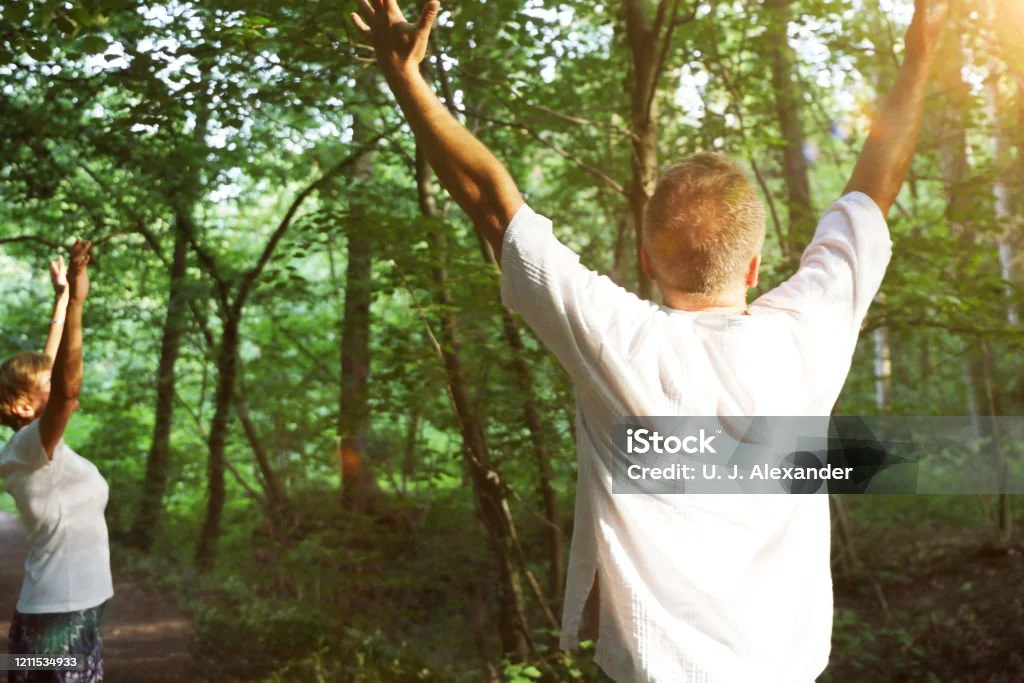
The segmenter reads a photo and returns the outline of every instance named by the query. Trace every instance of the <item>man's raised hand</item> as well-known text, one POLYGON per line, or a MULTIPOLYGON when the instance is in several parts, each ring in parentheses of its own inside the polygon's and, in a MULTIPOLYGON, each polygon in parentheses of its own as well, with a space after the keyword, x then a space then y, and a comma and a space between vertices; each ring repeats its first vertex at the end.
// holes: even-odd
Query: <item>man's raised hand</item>
POLYGON ((949 7, 949 0, 915 0, 915 13, 905 39, 905 48, 908 56, 920 57, 934 52, 946 23, 949 7))
POLYGON ((398 5, 397 0, 358 0, 359 13, 352 13, 351 17, 358 29, 371 41, 376 53, 377 60, 386 78, 411 74, 418 69, 427 52, 430 30, 440 10, 440 2, 432 0, 425 5, 416 24, 408 22, 398 5))
POLYGON ((899 192, 910 166, 920 133, 926 95, 928 76, 948 13, 949 0, 915 0, 915 15, 906 35, 905 56, 892 89, 875 118, 867 140, 856 164, 845 192, 861 192, 873 199, 883 215, 887 215, 899 192))
POLYGON ((415 136, 418 147, 446 190, 469 217, 480 234, 488 241, 499 263, 505 229, 524 202, 511 176, 496 157, 460 123, 433 91, 419 68, 427 53, 430 31, 440 10, 440 4, 435 0, 427 2, 415 24, 408 22, 398 7, 398 0, 358 0, 360 12, 352 15, 353 22, 372 43, 377 60, 393 94, 415 136))

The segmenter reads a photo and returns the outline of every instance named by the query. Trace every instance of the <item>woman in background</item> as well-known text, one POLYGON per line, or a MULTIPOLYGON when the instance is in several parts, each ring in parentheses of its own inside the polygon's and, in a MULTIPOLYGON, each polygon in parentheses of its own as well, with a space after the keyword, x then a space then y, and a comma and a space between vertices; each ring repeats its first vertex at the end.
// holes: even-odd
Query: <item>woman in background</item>
POLYGON ((77 655, 80 665, 77 670, 49 671, 11 671, 7 683, 97 683, 102 681, 102 642, 99 629, 104 605, 113 594, 107 529, 104 515, 109 487, 95 466, 69 448, 62 439, 72 413, 78 408, 83 376, 82 312, 89 288, 88 264, 91 260, 91 242, 75 243, 65 278, 63 259, 50 265, 58 301, 44 353, 21 353, 0 365, 0 420, 16 432, 0 454, 0 472, 5 490, 14 498, 29 536, 29 548, 20 595, 8 638, 11 655, 77 655))

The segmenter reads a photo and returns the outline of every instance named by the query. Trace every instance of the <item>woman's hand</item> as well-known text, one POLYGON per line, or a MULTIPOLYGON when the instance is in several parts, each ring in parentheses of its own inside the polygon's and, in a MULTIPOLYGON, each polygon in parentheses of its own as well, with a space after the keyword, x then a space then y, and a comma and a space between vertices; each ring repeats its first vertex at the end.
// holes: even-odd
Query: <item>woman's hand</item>
POLYGON ((90 283, 87 268, 91 260, 92 241, 83 242, 77 239, 71 254, 70 265, 67 272, 71 300, 78 302, 83 302, 88 294, 90 283))
POLYGON ((55 294, 59 297, 67 293, 68 285, 67 269, 65 263, 63 255, 60 255, 57 261, 50 260, 50 275, 55 294))

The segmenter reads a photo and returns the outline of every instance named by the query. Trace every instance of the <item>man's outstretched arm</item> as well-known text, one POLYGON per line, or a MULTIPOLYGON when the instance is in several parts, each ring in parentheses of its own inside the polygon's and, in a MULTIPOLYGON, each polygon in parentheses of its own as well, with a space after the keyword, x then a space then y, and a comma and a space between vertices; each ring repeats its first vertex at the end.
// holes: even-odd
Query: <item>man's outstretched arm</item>
POLYGON ((859 191, 871 197, 885 216, 894 203, 908 171, 918 141, 924 108, 928 75, 934 60, 935 50, 948 12, 948 0, 916 0, 914 18, 906 36, 905 57, 892 90, 875 120, 847 187, 845 193, 859 191))
POLYGON ((500 265, 502 241, 506 227, 524 202, 512 178, 495 156, 456 119, 434 93, 421 74, 420 65, 426 54, 430 30, 440 9, 438 1, 428 2, 416 24, 409 23, 399 9, 397 0, 359 0, 360 14, 353 14, 352 19, 365 36, 372 41, 380 67, 427 159, 443 186, 470 218, 476 228, 490 244, 500 265))

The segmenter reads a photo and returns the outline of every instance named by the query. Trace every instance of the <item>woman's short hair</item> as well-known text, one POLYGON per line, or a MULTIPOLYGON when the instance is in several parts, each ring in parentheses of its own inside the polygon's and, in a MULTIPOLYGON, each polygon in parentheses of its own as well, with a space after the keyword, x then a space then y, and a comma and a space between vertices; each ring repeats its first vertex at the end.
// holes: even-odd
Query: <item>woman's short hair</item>
POLYGON ((12 428, 16 428, 20 418, 14 411, 19 403, 31 401, 33 392, 43 374, 50 368, 50 359, 46 354, 34 352, 22 352, 8 359, 0 367, 0 422, 12 428))
POLYGON ((704 152, 689 156, 665 171, 646 207, 643 236, 655 275, 660 282, 684 292, 712 295, 721 293, 742 284, 750 259, 760 252, 765 238, 765 209, 746 172, 724 154, 704 152))

